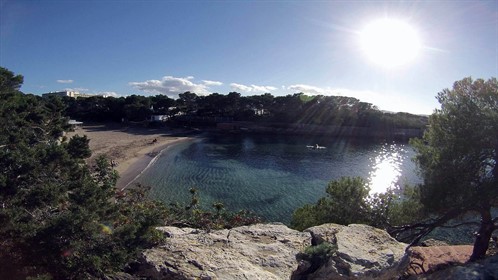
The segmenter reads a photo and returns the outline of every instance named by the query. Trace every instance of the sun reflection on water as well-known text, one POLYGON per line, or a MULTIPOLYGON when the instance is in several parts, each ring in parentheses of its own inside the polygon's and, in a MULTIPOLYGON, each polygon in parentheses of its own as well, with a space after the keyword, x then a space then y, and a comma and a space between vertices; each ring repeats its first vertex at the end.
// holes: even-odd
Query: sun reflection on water
POLYGON ((372 171, 370 171, 368 180, 370 188, 370 194, 386 192, 387 189, 397 187, 398 181, 401 175, 403 161, 405 160, 407 151, 404 149, 403 145, 397 144, 385 144, 379 150, 375 158, 371 158, 372 163, 372 171))

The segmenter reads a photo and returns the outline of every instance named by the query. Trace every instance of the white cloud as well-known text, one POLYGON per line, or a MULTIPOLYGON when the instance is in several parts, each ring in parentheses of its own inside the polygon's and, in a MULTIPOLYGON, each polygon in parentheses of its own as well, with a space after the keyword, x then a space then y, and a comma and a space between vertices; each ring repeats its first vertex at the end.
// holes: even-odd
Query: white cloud
POLYGON ((116 97, 116 98, 121 96, 121 95, 115 92, 111 92, 105 91, 107 92, 100 92, 95 94, 97 95, 101 95, 105 97, 116 97))
POLYGON ((219 86, 223 85, 223 83, 218 81, 204 80, 202 81, 204 85, 209 86, 219 86))
POLYGON ((232 89, 232 90, 239 91, 247 93, 268 93, 277 90, 277 88, 272 86, 266 86, 248 85, 250 86, 235 83, 231 83, 230 85, 232 89))
POLYGON ((57 83, 66 84, 70 84, 74 82, 74 80, 57 80, 57 83))
POLYGON ((231 83, 230 85, 233 90, 238 91, 247 92, 251 91, 251 88, 248 86, 247 86, 240 84, 235 83, 231 83))
POLYGON ((182 78, 180 77, 166 76, 159 80, 149 80, 142 82, 130 82, 129 85, 139 90, 150 93, 163 94, 167 95, 171 97, 177 97, 181 93, 189 91, 200 95, 204 95, 209 94, 208 87, 207 83, 201 83, 197 84, 191 81, 195 78, 191 76, 184 77, 182 78))
POLYGON ((287 87, 288 90, 291 90, 295 92, 295 93, 300 92, 302 92, 306 94, 317 95, 330 95, 332 94, 327 94, 327 90, 325 89, 314 86, 301 84, 295 84, 297 85, 292 85, 287 87))

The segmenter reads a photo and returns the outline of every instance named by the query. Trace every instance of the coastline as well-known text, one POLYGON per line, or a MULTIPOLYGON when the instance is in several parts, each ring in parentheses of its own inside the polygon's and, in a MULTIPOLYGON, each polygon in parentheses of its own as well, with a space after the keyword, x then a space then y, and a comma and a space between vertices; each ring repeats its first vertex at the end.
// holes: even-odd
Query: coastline
POLYGON ((87 123, 66 134, 68 138, 77 135, 86 135, 89 140, 89 146, 92 153, 91 157, 86 160, 87 164, 91 166, 95 164, 95 159, 101 155, 105 155, 111 162, 115 163, 114 169, 119 173, 119 178, 115 187, 121 189, 131 186, 133 181, 149 167, 162 152, 168 150, 171 146, 188 141, 192 141, 197 138, 186 135, 191 130, 179 129, 171 129, 163 127, 155 128, 148 128, 140 126, 133 126, 116 123, 111 123, 97 124, 87 123))
POLYGON ((151 149, 145 148, 138 153, 139 155, 129 159, 124 163, 119 165, 115 170, 118 171, 120 177, 119 178, 116 184, 116 188, 121 189, 125 189, 133 186, 133 183, 152 165, 163 152, 165 152, 170 148, 181 143, 184 143, 189 141, 193 141, 195 138, 191 137, 181 137, 174 140, 165 141, 167 142, 154 147, 151 149))

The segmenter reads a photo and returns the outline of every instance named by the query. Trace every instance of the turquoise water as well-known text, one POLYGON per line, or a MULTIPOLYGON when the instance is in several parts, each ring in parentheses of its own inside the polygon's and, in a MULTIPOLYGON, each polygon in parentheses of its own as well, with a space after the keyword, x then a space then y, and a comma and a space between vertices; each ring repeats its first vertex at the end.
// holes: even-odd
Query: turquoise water
POLYGON ((214 135, 189 143, 184 143, 171 147, 159 156, 154 164, 149 167, 137 181, 152 187, 150 196, 168 203, 173 202, 188 203, 190 194, 189 189, 193 187, 198 189, 203 207, 210 207, 213 202, 220 201, 230 210, 248 209, 270 221, 289 223, 293 210, 307 203, 314 203, 325 194, 325 188, 330 180, 337 179, 343 176, 359 176, 367 179, 373 192, 383 191, 390 186, 419 183, 420 180, 415 171, 415 166, 411 159, 414 155, 413 149, 406 143, 399 143, 378 141, 374 142, 350 138, 315 138, 295 136, 227 135, 214 135), (326 147, 325 149, 312 149, 306 147, 315 144, 326 147))

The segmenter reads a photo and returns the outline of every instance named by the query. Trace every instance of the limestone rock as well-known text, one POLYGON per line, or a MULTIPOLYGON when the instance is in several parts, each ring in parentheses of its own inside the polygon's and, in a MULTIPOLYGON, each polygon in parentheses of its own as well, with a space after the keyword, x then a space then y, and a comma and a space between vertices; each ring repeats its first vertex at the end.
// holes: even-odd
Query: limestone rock
POLYGON ((400 243, 391 238, 386 232, 369 226, 361 225, 344 226, 333 224, 329 224, 311 228, 303 232, 292 230, 282 224, 259 224, 235 228, 230 230, 218 230, 207 232, 202 230, 187 228, 165 227, 159 228, 168 236, 165 245, 147 250, 142 255, 141 259, 133 268, 135 276, 150 279, 295 279, 386 279, 395 278, 401 274, 402 261, 406 244, 400 243), (305 248, 324 242, 334 245, 328 247, 333 253, 331 259, 323 258, 318 263, 313 259, 302 259, 305 248))
POLYGON ((400 275, 407 265, 407 257, 405 257, 405 249, 408 244, 399 243, 384 231, 365 225, 355 225, 343 226, 335 224, 325 224, 323 225, 310 228, 304 231, 312 234, 315 245, 325 241, 337 245, 337 250, 328 261, 305 279, 395 279, 400 275))
POLYGON ((194 229, 180 229, 172 227, 159 228, 169 236, 165 245, 161 247, 150 249, 143 253, 139 276, 155 279, 289 279, 292 273, 299 266, 295 256, 306 247, 311 245, 311 236, 307 233, 292 230, 282 224, 259 224, 235 228, 230 230, 220 230, 208 232, 194 229))

